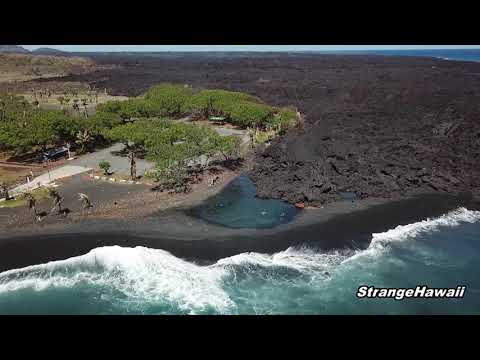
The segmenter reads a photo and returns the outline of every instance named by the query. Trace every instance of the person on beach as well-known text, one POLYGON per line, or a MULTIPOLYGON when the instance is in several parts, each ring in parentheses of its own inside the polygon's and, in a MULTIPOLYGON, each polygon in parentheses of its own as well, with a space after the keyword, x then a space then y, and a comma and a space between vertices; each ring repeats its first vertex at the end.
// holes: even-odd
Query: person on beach
POLYGON ((215 186, 218 180, 219 180, 219 176, 217 175, 216 177, 211 180, 209 186, 215 186))

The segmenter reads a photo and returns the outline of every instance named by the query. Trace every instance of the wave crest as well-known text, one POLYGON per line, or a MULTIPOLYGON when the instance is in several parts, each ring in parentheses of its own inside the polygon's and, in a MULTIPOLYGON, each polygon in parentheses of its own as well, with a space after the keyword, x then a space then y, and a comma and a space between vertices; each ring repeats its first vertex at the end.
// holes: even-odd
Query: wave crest
POLYGON ((143 247, 127 248, 115 246, 97 248, 84 255, 65 260, 27 267, 22 269, 8 271, 0 274, 0 292, 13 291, 28 288, 39 291, 52 287, 71 287, 82 284, 113 288, 128 298, 130 303, 137 301, 147 303, 152 303, 169 301, 183 310, 193 313, 211 308, 221 313, 235 304, 221 288, 222 278, 227 273, 221 268, 203 267, 180 259, 163 250, 151 249, 143 247))
POLYGON ((431 219, 428 218, 422 221, 406 225, 400 225, 395 228, 382 233, 373 233, 372 238, 371 247, 383 246, 385 243, 397 241, 401 241, 414 238, 421 234, 436 231, 443 227, 452 227, 457 226, 463 223, 473 223, 480 220, 480 211, 475 211, 469 210, 463 207, 461 207, 437 218, 431 219))
MULTIPOLYGON (((124 301, 124 305, 138 308, 164 304, 169 308, 179 309, 180 313, 231 313, 240 311, 236 303, 231 297, 236 288, 247 285, 238 283, 245 279, 250 284, 263 284, 261 289, 265 292, 265 287, 275 290, 283 286, 297 286, 300 281, 308 289, 313 282, 318 285, 338 270, 351 270, 358 274, 358 265, 366 262, 351 262, 367 255, 369 264, 392 244, 410 240, 422 234, 436 231, 444 227, 452 227, 464 223, 473 223, 480 220, 480 211, 472 211, 461 207, 442 216, 406 225, 401 225, 382 233, 374 233, 369 247, 364 250, 342 250, 327 252, 321 252, 307 248, 291 248, 271 255, 252 252, 244 253, 221 259, 212 265, 202 266, 180 259, 163 250, 142 247, 124 248, 117 246, 97 248, 84 255, 72 258, 0 273, 0 294, 27 289, 38 291, 59 288, 76 288, 82 286, 97 288, 102 297, 109 296, 111 301, 124 301)), ((246 299, 253 289, 242 290, 246 299)))

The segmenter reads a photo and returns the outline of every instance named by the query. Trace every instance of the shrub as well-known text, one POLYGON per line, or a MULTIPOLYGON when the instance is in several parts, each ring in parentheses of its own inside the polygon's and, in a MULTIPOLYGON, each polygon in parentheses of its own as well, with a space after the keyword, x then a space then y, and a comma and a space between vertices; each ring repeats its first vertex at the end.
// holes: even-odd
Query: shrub
POLYGON ((161 190, 168 189, 174 189, 179 192, 181 191, 185 192, 188 188, 188 184, 189 176, 187 171, 185 167, 178 163, 172 162, 163 162, 157 164, 154 169, 150 172, 149 176, 153 177, 159 183, 161 190))
POLYGON ((229 160, 238 155, 239 150, 240 146, 240 138, 232 135, 233 136, 221 136, 217 141, 216 147, 220 153, 224 156, 225 160, 229 160))
POLYGON ((278 130, 281 134, 287 130, 295 125, 297 121, 296 111, 290 108, 283 107, 279 109, 276 114, 272 117, 267 126, 268 128, 278 130))
POLYGON ((263 131, 255 131, 254 139, 255 143, 257 143, 259 144, 271 141, 275 136, 276 135, 275 130, 267 130, 263 131))
POLYGON ((102 169, 105 175, 108 175, 109 171, 110 167, 111 169, 111 164, 107 161, 105 160, 103 160, 99 162, 99 168, 102 169))
POLYGON ((272 107, 261 104, 245 102, 241 102, 232 106, 229 112, 229 116, 232 123, 244 127, 264 127, 271 121, 274 112, 272 107))
POLYGON ((110 113, 117 113, 117 115, 120 111, 122 102, 120 101, 107 101, 107 102, 100 104, 97 105, 96 110, 97 113, 101 112, 110 113))

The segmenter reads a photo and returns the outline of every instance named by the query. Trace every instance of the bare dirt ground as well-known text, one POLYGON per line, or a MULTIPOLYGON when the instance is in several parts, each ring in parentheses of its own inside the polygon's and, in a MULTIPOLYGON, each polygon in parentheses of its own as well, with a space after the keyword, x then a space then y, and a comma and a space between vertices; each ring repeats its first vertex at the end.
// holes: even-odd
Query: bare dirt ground
MULTIPOLYGON (((222 167, 208 171, 201 175, 197 183, 192 184, 191 192, 176 194, 166 192, 152 191, 153 186, 148 186, 144 184, 112 183, 105 181, 92 179, 87 173, 54 181, 59 186, 55 189, 64 197, 63 207, 68 209, 68 216, 49 215, 40 222, 36 222, 32 212, 24 206, 15 208, 0 208, 0 229, 20 229, 25 230, 71 223, 76 223, 91 219, 116 219, 129 220, 145 218, 157 212, 178 207, 188 208, 197 204, 221 190, 226 184, 245 170, 247 165, 234 169, 229 169, 222 167), (88 210, 84 210, 79 199, 79 192, 87 195, 94 206, 88 210), (216 176, 220 176, 215 186, 209 186, 210 180, 216 176)), ((49 212, 52 206, 50 199, 39 200, 36 210, 49 212)))
POLYGON ((81 57, 71 57, 27 54, 8 54, 0 53, 0 83, 23 82, 41 78, 45 79, 68 75, 74 73, 83 73, 91 71, 95 68, 95 63, 89 59, 81 57))
MULTIPOLYGON (((53 92, 50 97, 45 97, 39 98, 34 96, 32 92, 18 93, 18 95, 22 96, 31 103, 36 99, 39 101, 39 107, 44 109, 51 110, 59 110, 63 109, 69 111, 72 115, 76 115, 72 108, 73 100, 77 99, 81 105, 81 99, 86 98, 87 100, 87 111, 89 115, 94 113, 97 105, 110 101, 124 101, 128 99, 128 97, 122 96, 114 96, 110 95, 100 92, 96 98, 88 94, 87 96, 88 92, 84 87, 77 96, 72 98, 68 104, 60 104, 59 98, 65 96, 63 92, 53 92)), ((83 113, 83 106, 81 106, 82 111, 83 113)))

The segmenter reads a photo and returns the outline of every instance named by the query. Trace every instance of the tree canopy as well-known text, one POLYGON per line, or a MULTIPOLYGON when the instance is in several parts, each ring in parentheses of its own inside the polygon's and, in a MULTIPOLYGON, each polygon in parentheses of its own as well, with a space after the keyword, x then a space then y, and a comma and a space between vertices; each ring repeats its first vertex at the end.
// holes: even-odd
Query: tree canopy
POLYGON ((65 144, 67 142, 74 143, 79 132, 87 131, 92 141, 98 141, 99 137, 102 137, 104 130, 121 124, 122 120, 118 114, 105 112, 100 112, 87 118, 81 117, 71 116, 60 110, 48 110, 40 109, 31 105, 22 97, 8 95, 4 96, 0 96, 0 112, 1 116, 0 125, 0 142, 4 148, 15 150, 18 152, 26 151, 35 146, 47 147, 53 145, 65 144))
POLYGON ((142 119, 134 122, 118 126, 105 131, 104 136, 113 141, 120 141, 136 147, 140 147, 146 150, 147 159, 155 162, 155 167, 151 173, 159 180, 176 183, 180 182, 188 165, 194 165, 202 156, 207 160, 217 155, 223 155, 226 159, 238 153, 239 138, 235 136, 222 136, 210 127, 172 121, 173 120, 159 119, 152 120, 142 119))
POLYGON ((97 107, 97 112, 105 112, 118 114, 124 120, 128 119, 146 117, 165 117, 178 118, 187 114, 195 114, 207 118, 211 116, 224 116, 229 123, 245 128, 250 127, 263 128, 280 127, 285 129, 295 122, 296 113, 289 108, 278 108, 262 103, 260 99, 245 93, 222 90, 205 90, 195 91, 189 87, 169 84, 161 84, 152 87, 142 96, 125 101, 110 101, 97 107))

